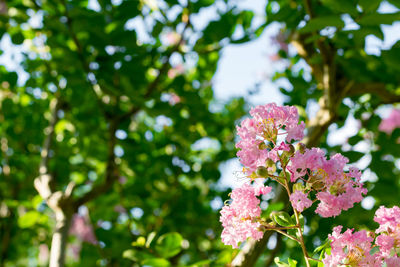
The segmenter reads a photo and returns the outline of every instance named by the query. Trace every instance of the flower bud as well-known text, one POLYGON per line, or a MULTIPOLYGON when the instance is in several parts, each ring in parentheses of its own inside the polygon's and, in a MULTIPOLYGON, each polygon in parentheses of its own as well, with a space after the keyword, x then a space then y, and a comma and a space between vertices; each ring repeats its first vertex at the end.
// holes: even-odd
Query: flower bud
POLYGON ((261 142, 258 146, 259 149, 262 150, 267 149, 267 145, 263 142, 261 142))
POLYGON ((268 158, 266 161, 266 165, 267 167, 271 167, 275 166, 275 162, 271 159, 268 158))
POLYGON ((291 144, 289 144, 289 149, 291 150, 288 151, 290 156, 292 156, 295 152, 295 147, 291 144))
POLYGON ((256 172, 257 176, 265 178, 267 178, 269 173, 268 174, 268 170, 267 168, 263 166, 259 166, 258 168, 257 166, 256 172))
POLYGON ((299 191, 303 192, 305 188, 304 185, 303 185, 300 183, 297 183, 293 184, 293 192, 298 191, 299 191))
POLYGON ((306 145, 302 143, 298 143, 298 149, 302 155, 303 153, 304 155, 304 153, 306 149, 306 145))

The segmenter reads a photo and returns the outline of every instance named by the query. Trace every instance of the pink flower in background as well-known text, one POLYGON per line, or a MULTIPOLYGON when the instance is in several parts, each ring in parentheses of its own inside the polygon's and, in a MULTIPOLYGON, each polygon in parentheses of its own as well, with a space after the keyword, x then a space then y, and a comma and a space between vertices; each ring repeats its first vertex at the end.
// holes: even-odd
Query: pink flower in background
POLYGON ((310 207, 312 205, 312 201, 308 198, 308 193, 305 193, 298 190, 297 190, 290 195, 290 200, 292 204, 293 208, 294 208, 298 211, 301 212, 305 209, 310 207))
POLYGON ((170 79, 174 79, 175 77, 184 73, 185 71, 185 69, 183 64, 178 64, 172 68, 168 70, 168 76, 170 79))
POLYGON ((224 229, 221 235, 223 243, 227 245, 232 245, 232 247, 237 248, 239 242, 242 242, 251 237, 257 240, 261 239, 264 233, 259 229, 261 225, 257 220, 261 214, 261 209, 259 205, 260 201, 256 196, 262 194, 266 194, 271 191, 271 187, 264 186, 258 182, 255 187, 254 187, 249 184, 244 184, 239 188, 234 189, 231 194, 232 201, 230 205, 227 205, 222 208, 221 212, 220 220, 224 229))
POLYGON ((82 245, 80 244, 69 244, 68 246, 70 253, 70 254, 75 261, 78 261, 80 258, 80 254, 82 247, 82 245))
POLYGON ((271 38, 272 43, 276 45, 278 45, 279 49, 284 51, 287 53, 289 52, 288 39, 288 35, 284 30, 280 30, 278 34, 271 38))
POLYGON ((172 46, 178 44, 179 40, 180 42, 181 36, 179 33, 172 31, 165 34, 165 39, 166 43, 168 46, 172 46))
POLYGON ((118 182, 123 185, 124 184, 127 182, 127 178, 125 176, 121 176, 118 178, 118 182))
POLYGON ((168 101, 168 103, 172 106, 173 106, 181 102, 181 98, 176 94, 174 93, 170 93, 170 97, 168 101))
POLYGON ((379 130, 386 133, 390 135, 393 131, 395 129, 400 127, 400 109, 393 109, 390 114, 389 117, 382 120, 379 126, 379 130))
POLYGON ((87 242, 93 244, 97 244, 97 240, 94 234, 93 228, 89 221, 90 220, 86 217, 78 214, 75 214, 72 219, 72 222, 70 230, 70 234, 77 236, 81 241, 87 242))
POLYGON ((126 209, 121 205, 117 205, 115 206, 114 207, 114 211, 118 213, 127 213, 126 209))
POLYGON ((40 244, 39 247, 39 251, 38 260, 39 264, 44 265, 48 262, 50 253, 49 251, 49 247, 45 244, 40 244))

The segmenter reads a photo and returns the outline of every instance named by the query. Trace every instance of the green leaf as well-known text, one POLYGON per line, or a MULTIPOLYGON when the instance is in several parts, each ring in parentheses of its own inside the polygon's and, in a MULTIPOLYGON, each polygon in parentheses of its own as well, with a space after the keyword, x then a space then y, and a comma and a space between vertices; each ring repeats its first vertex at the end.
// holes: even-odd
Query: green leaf
POLYGON ((155 249, 162 257, 169 258, 174 256, 178 254, 181 250, 181 243, 183 239, 179 233, 173 232, 175 233, 169 233, 165 234, 158 238, 155 249))
POLYGON ((13 43, 17 45, 21 45, 25 39, 24 35, 20 32, 18 32, 16 33, 11 35, 11 39, 13 43))
POLYGON ((122 255, 122 257, 133 261, 137 261, 136 252, 135 250, 131 249, 127 250, 125 250, 122 255))
POLYGON ((349 151, 341 153, 346 157, 348 157, 350 162, 355 162, 357 161, 365 155, 365 153, 354 151, 349 151))
POLYGON ((391 24, 396 21, 400 20, 400 12, 395 12, 397 13, 389 13, 383 14, 379 13, 369 14, 361 17, 360 19, 356 20, 356 22, 362 26, 371 26, 383 24, 391 24))
MULTIPOLYGON (((319 259, 320 260, 322 261, 324 259, 325 253, 329 255, 331 254, 331 249, 329 246, 325 248, 321 251, 319 259)), ((318 262, 318 267, 324 267, 324 264, 322 262, 318 262)))
POLYGON ((358 14, 356 6, 352 1, 348 0, 321 0, 322 4, 326 6, 333 11, 335 11, 341 13, 347 13, 353 16, 355 16, 358 14))
POLYGON ((303 28, 299 29, 299 32, 304 33, 312 32, 314 31, 318 31, 330 26, 339 28, 343 28, 344 27, 344 23, 340 17, 338 16, 324 16, 322 17, 318 17, 310 20, 303 28))
POLYGON ((41 214, 36 211, 29 211, 25 213, 25 214, 18 218, 18 223, 19 227, 23 228, 27 228, 31 227, 37 223, 41 214))
POLYGON ((85 181, 85 177, 82 173, 76 172, 74 172, 70 174, 70 179, 76 183, 77 184, 81 184, 85 181))
POLYGON ((381 0, 359 0, 358 3, 361 7, 364 12, 367 13, 373 12, 376 11, 381 3, 381 0))
POLYGON ((288 258, 288 262, 290 267, 296 267, 297 265, 297 261, 290 258, 288 258))
POLYGON ((170 262, 165 259, 161 258, 155 258, 151 259, 147 259, 142 262, 142 266, 155 267, 166 267, 171 266, 170 262))
POLYGON ((279 267, 296 267, 297 265, 297 261, 296 261, 292 259, 288 258, 288 263, 282 262, 279 257, 275 257, 274 260, 274 261, 277 265, 279 267))
POLYGON ((278 224, 285 227, 290 226, 296 225, 288 213, 283 211, 281 211, 279 212, 271 213, 271 219, 278 224))
POLYGON ((210 266, 210 263, 213 261, 209 260, 201 260, 203 261, 199 261, 188 266, 191 267, 199 267, 210 266))
POLYGON ((329 247, 330 243, 330 240, 328 240, 316 248, 315 249, 313 252, 313 254, 318 253, 324 250, 328 247, 329 247))
POLYGON ((230 250, 225 250, 221 252, 217 257, 216 263, 219 264, 224 264, 224 265, 229 263, 230 261, 231 263, 232 257, 232 251, 230 250))

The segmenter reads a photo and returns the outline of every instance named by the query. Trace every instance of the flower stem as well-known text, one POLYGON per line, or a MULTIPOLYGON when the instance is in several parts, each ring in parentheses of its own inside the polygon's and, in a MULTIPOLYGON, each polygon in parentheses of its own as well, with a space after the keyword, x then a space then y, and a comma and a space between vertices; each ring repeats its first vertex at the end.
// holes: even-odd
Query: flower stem
POLYGON ((299 243, 300 244, 301 244, 301 240, 298 239, 286 233, 285 232, 278 229, 270 229, 273 230, 293 240, 299 243))
MULTIPOLYGON (((306 266, 309 267, 311 266, 309 262, 309 258, 308 253, 306 249, 303 235, 302 228, 301 223, 300 225, 299 213, 293 208, 294 213, 296 221, 297 228, 299 237, 300 237, 299 242, 303 252, 305 261, 306 262, 306 266)), ((289 185, 287 180, 285 178, 285 186, 284 186, 290 198, 290 194, 291 196, 289 185)), ((286 171, 285 168, 284 171, 286 171)))
POLYGON ((298 226, 298 231, 300 238, 300 243, 304 256, 304 257, 306 264, 307 267, 310 267, 309 258, 308 253, 306 249, 304 240, 299 218, 299 216, 298 212, 294 209, 294 213, 296 220, 296 222, 299 227, 298 226))

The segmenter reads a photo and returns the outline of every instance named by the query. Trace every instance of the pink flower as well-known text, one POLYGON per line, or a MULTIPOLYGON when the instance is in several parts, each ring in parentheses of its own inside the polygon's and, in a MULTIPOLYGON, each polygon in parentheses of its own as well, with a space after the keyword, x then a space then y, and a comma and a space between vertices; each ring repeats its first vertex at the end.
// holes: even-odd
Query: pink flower
POLYGON ((259 229, 261 225, 257 220, 259 219, 261 214, 260 201, 256 196, 269 193, 272 188, 270 187, 264 186, 259 182, 256 183, 258 184, 254 187, 249 184, 244 184, 239 188, 234 189, 231 194, 232 201, 230 205, 227 205, 222 208, 221 212, 220 220, 224 228, 221 237, 224 244, 231 245, 235 248, 237 248, 239 242, 242 242, 251 237, 257 240, 261 239, 264 233, 259 229))
POLYGON ((283 30, 280 30, 278 34, 270 39, 275 44, 279 46, 279 48, 287 53, 288 53, 289 49, 288 44, 288 37, 283 30))
POLYGON ((400 232, 400 209, 397 205, 392 208, 387 208, 383 206, 382 206, 376 211, 375 215, 374 220, 375 221, 380 224, 379 228, 376 231, 376 233, 387 232, 400 232))
POLYGON ((286 141, 289 142, 293 139, 293 140, 297 141, 301 140, 304 136, 304 132, 305 125, 303 122, 299 124, 298 112, 296 107, 292 106, 278 106, 274 103, 264 105, 256 106, 255 108, 251 109, 250 114, 259 122, 264 124, 266 132, 270 133, 274 130, 285 130, 287 134, 286 141))
MULTIPOLYGON (((390 256, 392 252, 392 248, 400 248, 400 208, 396 206, 392 208, 388 208, 381 206, 375 213, 374 221, 380 224, 379 228, 374 232, 381 235, 379 235, 376 240, 376 244, 380 247, 380 253, 383 258, 386 258, 390 256)), ((390 259, 389 262, 396 262, 398 259, 390 259)))
POLYGON ((71 234, 77 236, 80 240, 93 244, 97 244, 97 240, 94 234, 93 228, 89 221, 89 219, 81 215, 77 214, 75 214, 72 219, 72 221, 70 231, 71 234))
POLYGON ((322 149, 318 148, 314 148, 310 149, 307 149, 303 154, 298 151, 294 154, 291 159, 291 164, 287 168, 291 174, 291 181, 296 182, 298 178, 307 175, 307 169, 313 170, 311 171, 322 169, 322 168, 326 162, 325 153, 322 149))
POLYGON ((257 168, 261 166, 265 167, 267 158, 275 162, 279 161, 279 151, 289 151, 289 145, 282 141, 279 146, 275 146, 278 136, 285 136, 286 142, 297 141, 302 139, 304 135, 304 130, 305 126, 303 122, 299 124, 298 112, 296 107, 288 106, 278 106, 274 103, 257 106, 250 111, 252 118, 248 118, 242 121, 241 125, 237 127, 237 132, 241 139, 235 146, 240 149, 237 154, 241 162, 246 168, 246 174, 252 174, 257 168))
POLYGON ((177 76, 183 74, 185 71, 183 64, 179 64, 177 65, 172 68, 168 70, 168 77, 171 79, 173 79, 177 76))
POLYGON ((386 258, 385 262, 387 267, 396 267, 400 266, 400 258, 398 256, 394 256, 392 257, 386 258))
POLYGON ((181 39, 181 35, 179 33, 175 32, 168 32, 165 36, 165 40, 167 45, 170 46, 176 45, 180 40, 181 39))
POLYGON ((400 245, 399 239, 400 223, 400 208, 396 206, 392 208, 386 208, 382 205, 376 212, 374 220, 380 224, 380 226, 375 232, 378 236, 376 237, 375 244, 372 243, 374 240, 371 236, 375 235, 371 231, 368 235, 366 231, 361 231, 353 233, 353 229, 349 229, 341 235, 342 226, 335 227, 332 234, 328 237, 331 241, 331 254, 329 255, 325 254, 325 258, 323 261, 326 266, 336 266, 344 264, 351 266, 366 266, 381 267, 385 262, 388 267, 400 266, 400 259, 398 256, 400 245), (379 246, 379 250, 372 254, 371 253, 371 248, 379 246))
POLYGON ((331 241, 331 254, 329 255, 325 254, 325 258, 323 260, 324 265, 330 267, 336 267, 340 265, 361 266, 379 266, 374 256, 370 254, 373 238, 368 236, 365 230, 353 233, 352 229, 347 230, 341 235, 342 226, 338 226, 333 229, 333 233, 328 237, 331 241))
POLYGON ((312 190, 317 192, 316 197, 320 202, 315 212, 324 217, 330 217, 339 215, 342 210, 347 210, 355 205, 353 204, 359 202, 363 199, 363 194, 367 194, 367 189, 363 188, 363 184, 360 182, 361 172, 352 166, 347 174, 344 169, 348 161, 348 159, 340 154, 335 154, 328 160, 325 156, 324 151, 318 148, 307 149, 302 153, 298 150, 291 159, 291 161, 287 168, 291 174, 291 181, 295 182, 299 179, 305 180, 312 190))
POLYGON ((255 196, 265 195, 271 192, 272 188, 268 186, 264 186, 263 183, 264 179, 257 179, 255 182, 254 192, 255 196))
POLYGON ((306 193, 304 193, 298 190, 297 190, 290 195, 290 200, 292 204, 293 208, 300 212, 301 212, 305 209, 310 207, 312 205, 312 201, 309 199, 308 198, 308 194, 306 193))
POLYGON ((385 257, 390 256, 390 252, 391 250, 394 246, 394 242, 395 242, 394 238, 383 234, 381 234, 376 238, 376 242, 375 242, 380 248, 380 250, 381 256, 385 257))
POLYGON ((379 126, 379 130, 388 134, 389 136, 393 131, 393 130, 399 127, 400 127, 400 109, 393 109, 390 114, 389 117, 382 120, 379 126))
POLYGON ((48 262, 49 258, 49 253, 50 255, 49 248, 46 244, 41 244, 39 245, 39 249, 38 260, 39 264, 44 265, 48 262))

